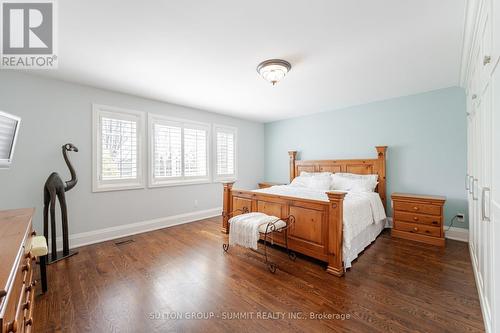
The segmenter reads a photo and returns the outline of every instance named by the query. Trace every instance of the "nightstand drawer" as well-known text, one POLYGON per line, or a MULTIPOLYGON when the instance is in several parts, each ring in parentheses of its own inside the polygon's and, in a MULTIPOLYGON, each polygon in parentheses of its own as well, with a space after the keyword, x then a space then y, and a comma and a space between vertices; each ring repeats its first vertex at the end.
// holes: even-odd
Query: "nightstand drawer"
POLYGON ((441 210, 441 206, 422 203, 411 202, 395 201, 394 202, 394 210, 396 211, 417 212, 415 213, 434 215, 438 215, 438 216, 442 214, 441 210))
POLYGON ((437 237, 441 237, 441 232, 442 228, 440 227, 436 227, 425 225, 414 223, 410 223, 398 221, 394 221, 394 228, 397 230, 413 233, 431 236, 437 237))
POLYGON ((441 216, 436 216, 414 213, 407 212, 401 211, 395 211, 394 214, 394 220, 397 221, 401 221, 414 223, 425 224, 435 226, 441 226, 442 222, 441 216))

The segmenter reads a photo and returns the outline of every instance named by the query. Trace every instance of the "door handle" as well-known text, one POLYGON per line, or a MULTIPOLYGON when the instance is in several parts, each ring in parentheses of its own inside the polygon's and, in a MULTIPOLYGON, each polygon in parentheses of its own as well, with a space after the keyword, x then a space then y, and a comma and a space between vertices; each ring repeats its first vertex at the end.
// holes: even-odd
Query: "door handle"
POLYGON ((466 191, 469 191, 470 187, 469 185, 470 181, 470 176, 467 174, 466 173, 465 186, 466 191))
POLYGON ((486 206, 485 193, 490 191, 490 188, 486 187, 483 187, 482 192, 482 204, 481 202, 482 209, 481 211, 482 221, 489 222, 490 222, 490 216, 487 217, 486 214, 486 206))
POLYGON ((476 200, 477 202, 478 198, 476 195, 475 187, 476 189, 475 183, 479 182, 478 181, 478 179, 474 178, 472 182, 472 197, 475 202, 476 200))
POLYGON ((491 56, 486 55, 485 57, 484 55, 483 61, 483 65, 485 66, 491 62, 491 56))

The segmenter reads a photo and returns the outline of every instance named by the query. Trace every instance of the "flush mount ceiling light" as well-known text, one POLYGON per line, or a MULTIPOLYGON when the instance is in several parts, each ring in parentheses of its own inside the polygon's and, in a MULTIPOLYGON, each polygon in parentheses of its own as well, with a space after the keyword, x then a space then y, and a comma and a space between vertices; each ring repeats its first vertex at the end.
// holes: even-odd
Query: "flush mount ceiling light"
POLYGON ((268 81, 274 85, 283 79, 290 70, 291 68, 291 64, 285 60, 277 59, 272 59, 261 62, 257 67, 257 71, 264 79, 268 81))

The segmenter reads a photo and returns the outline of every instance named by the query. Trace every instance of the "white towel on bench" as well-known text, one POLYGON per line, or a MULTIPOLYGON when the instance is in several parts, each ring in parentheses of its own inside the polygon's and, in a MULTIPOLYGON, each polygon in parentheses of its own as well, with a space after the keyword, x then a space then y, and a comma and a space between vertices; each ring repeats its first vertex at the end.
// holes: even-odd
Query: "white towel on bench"
POLYGON ((256 250, 259 248, 257 246, 259 238, 259 227, 278 220, 277 216, 270 216, 266 214, 258 212, 250 212, 252 213, 243 214, 232 217, 229 221, 230 226, 229 239, 229 245, 238 245, 256 250))

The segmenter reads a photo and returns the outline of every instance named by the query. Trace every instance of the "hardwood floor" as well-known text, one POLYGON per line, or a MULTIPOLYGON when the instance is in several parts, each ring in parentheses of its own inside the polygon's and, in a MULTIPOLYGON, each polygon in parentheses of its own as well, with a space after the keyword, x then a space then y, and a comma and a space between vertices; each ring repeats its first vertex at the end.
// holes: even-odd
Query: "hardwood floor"
POLYGON ((446 249, 390 237, 386 230, 360 257, 342 279, 326 274, 322 264, 300 256, 295 263, 288 260, 284 251, 273 249, 271 255, 281 268, 273 275, 267 270, 258 254, 251 251, 232 247, 226 255, 222 250, 222 242, 226 236, 220 233, 220 218, 215 218, 132 236, 134 241, 117 245, 114 240, 81 248, 78 255, 48 267, 49 291, 44 295, 37 296, 34 316, 35 332, 234 332, 242 331, 351 332, 484 332, 484 327, 467 244, 448 240, 446 249), (330 319, 310 318, 311 313, 318 316, 339 315, 344 317, 330 319))

